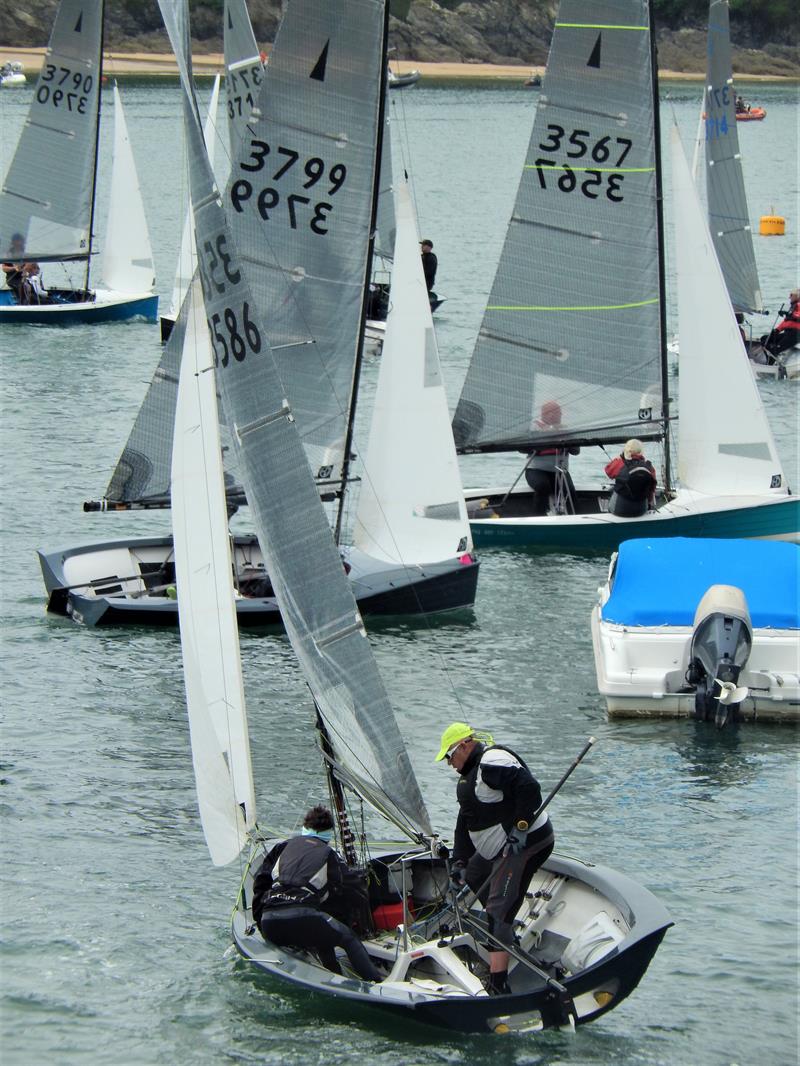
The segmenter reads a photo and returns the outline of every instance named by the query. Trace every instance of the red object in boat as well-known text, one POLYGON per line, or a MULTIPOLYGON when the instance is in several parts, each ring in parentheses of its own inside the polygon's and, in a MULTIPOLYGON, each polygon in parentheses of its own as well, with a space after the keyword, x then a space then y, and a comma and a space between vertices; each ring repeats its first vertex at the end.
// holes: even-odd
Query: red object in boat
POLYGON ((737 121, 756 121, 764 119, 766 115, 766 109, 758 107, 753 107, 748 110, 743 112, 737 112, 735 117, 737 121))
MULTIPOLYGON (((376 929, 390 930, 394 929, 403 922, 403 905, 402 901, 397 901, 399 902, 380 905, 373 909, 373 918, 376 929)), ((414 916, 412 900, 408 899, 408 912, 410 917, 414 916)))

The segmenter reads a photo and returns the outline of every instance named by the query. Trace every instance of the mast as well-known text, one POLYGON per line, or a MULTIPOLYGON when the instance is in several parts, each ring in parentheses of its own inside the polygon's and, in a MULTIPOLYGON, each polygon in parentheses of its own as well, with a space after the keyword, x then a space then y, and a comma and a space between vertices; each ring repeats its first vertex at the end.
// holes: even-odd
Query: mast
POLYGON ((101 13, 100 24, 99 49, 97 72, 98 83, 97 100, 97 113, 95 131, 95 139, 93 165, 93 177, 91 190, 89 228, 88 236, 89 244, 86 262, 85 289, 88 294, 89 288, 93 235, 93 229, 95 210, 99 147, 103 60, 104 44, 104 18, 105 0, 101 0, 100 9, 101 13))
POLYGON ((664 230, 662 168, 660 135, 659 92, 657 54, 653 16, 653 0, 648 0, 648 12, 650 33, 652 94, 653 103, 656 198, 656 210, 658 241, 659 304, 660 316, 660 350, 662 405, 662 418, 664 438, 664 488, 666 493, 671 490, 671 472, 669 430, 670 426, 670 405, 667 357, 666 288, 665 277, 665 239, 664 230))
POLYGON ((345 800, 343 787, 340 781, 333 772, 334 755, 328 734, 318 706, 315 700, 316 725, 320 738, 329 790, 332 799, 345 861, 351 866, 357 865, 357 856, 355 848, 355 838, 350 826, 345 800))
POLYGON ((366 322, 367 296, 371 279, 377 220, 377 210, 381 171, 381 163, 384 135, 385 106, 387 87, 387 48, 390 0, 384 0, 384 18, 381 53, 381 72, 379 93, 376 149, 373 171, 373 182, 368 251, 362 295, 362 302, 348 418, 342 467, 342 482, 334 533, 336 544, 340 541, 350 464, 350 457, 353 437, 358 388, 363 358, 365 326, 366 322))

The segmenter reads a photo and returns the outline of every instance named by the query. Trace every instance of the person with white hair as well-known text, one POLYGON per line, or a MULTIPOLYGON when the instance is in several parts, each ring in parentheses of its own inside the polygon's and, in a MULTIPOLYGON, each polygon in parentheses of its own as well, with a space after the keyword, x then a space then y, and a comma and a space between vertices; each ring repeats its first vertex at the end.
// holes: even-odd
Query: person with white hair
POLYGON ((644 457, 642 441, 631 439, 625 443, 622 453, 610 461, 604 468, 606 475, 614 480, 614 484, 609 503, 609 513, 624 518, 640 517, 645 514, 648 508, 654 506, 657 481, 655 470, 651 462, 644 457))

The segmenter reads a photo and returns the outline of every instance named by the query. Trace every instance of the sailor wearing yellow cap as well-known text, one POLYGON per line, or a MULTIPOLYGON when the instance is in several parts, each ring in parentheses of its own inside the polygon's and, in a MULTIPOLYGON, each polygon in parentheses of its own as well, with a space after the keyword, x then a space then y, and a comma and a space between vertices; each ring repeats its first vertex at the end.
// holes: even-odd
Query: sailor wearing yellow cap
MULTIPOLYGON (((466 723, 455 722, 444 731, 436 761, 446 760, 459 774, 457 797, 459 809, 454 836, 452 877, 457 889, 465 883, 474 891, 478 891, 489 919, 489 932, 502 943, 513 947, 513 921, 533 876, 554 849, 553 829, 546 811, 533 819, 542 801, 541 789, 522 758, 506 746, 495 744, 490 734, 475 730, 466 723)), ((490 994, 504 994, 511 991, 508 982, 508 952, 490 949, 490 994)))

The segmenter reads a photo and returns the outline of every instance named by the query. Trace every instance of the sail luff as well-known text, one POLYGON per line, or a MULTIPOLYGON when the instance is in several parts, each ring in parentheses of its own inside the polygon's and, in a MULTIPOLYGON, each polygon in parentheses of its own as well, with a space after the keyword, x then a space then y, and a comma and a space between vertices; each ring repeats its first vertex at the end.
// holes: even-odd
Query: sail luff
POLYGON ((728 0, 711 0, 709 8, 707 63, 705 143, 706 180, 709 226, 734 310, 742 312, 762 312, 763 306, 748 209, 735 109, 735 92, 733 84, 728 0))
MULTIPOLYGON (((248 271, 225 214, 237 212, 229 191, 222 200, 206 156, 190 71, 187 5, 160 0, 162 15, 178 60, 183 90, 185 130, 189 148, 193 208, 207 316, 212 329, 218 383, 241 463, 244 487, 286 630, 328 731, 337 761, 364 799, 415 838, 431 834, 428 816, 320 500, 265 330, 262 315, 249 284, 248 271)), ((376 37, 383 24, 383 3, 378 0, 361 0, 347 5, 361 32, 376 37)), ((322 25, 312 18, 305 23, 306 38, 343 22, 338 3, 326 4, 322 25)), ((307 91, 318 94, 331 91, 314 78, 307 91)), ((325 50, 319 35, 311 43, 315 59, 325 50)), ((337 145, 329 146, 326 171, 336 162, 337 145)), ((242 144, 242 161, 251 160, 252 144, 242 144)), ((332 55, 332 70, 348 73, 332 55)))
POLYGON ((377 101, 376 145, 374 158, 370 205, 369 235, 356 344, 356 351, 347 414, 347 425, 342 466, 342 489, 339 497, 334 536, 335 542, 340 544, 347 496, 358 395, 364 353, 367 310, 367 298, 373 269, 384 144, 384 135, 386 128, 386 117, 385 108, 388 90, 387 77, 387 52, 389 5, 388 0, 384 6, 384 20, 380 51, 380 77, 377 101))
POLYGON ((560 410, 561 443, 589 437, 611 440, 662 432, 662 297, 658 273, 658 234, 650 20, 647 0, 607 0, 590 4, 577 0, 562 0, 526 158, 501 257, 453 423, 459 449, 486 444, 533 447, 552 426, 541 418, 542 409, 560 410))
POLYGON ((186 297, 186 326, 181 362, 172 463, 172 515, 181 642, 197 796, 205 836, 214 864, 223 865, 237 858, 255 824, 255 802, 233 586, 213 364, 199 280, 195 279, 186 297))

